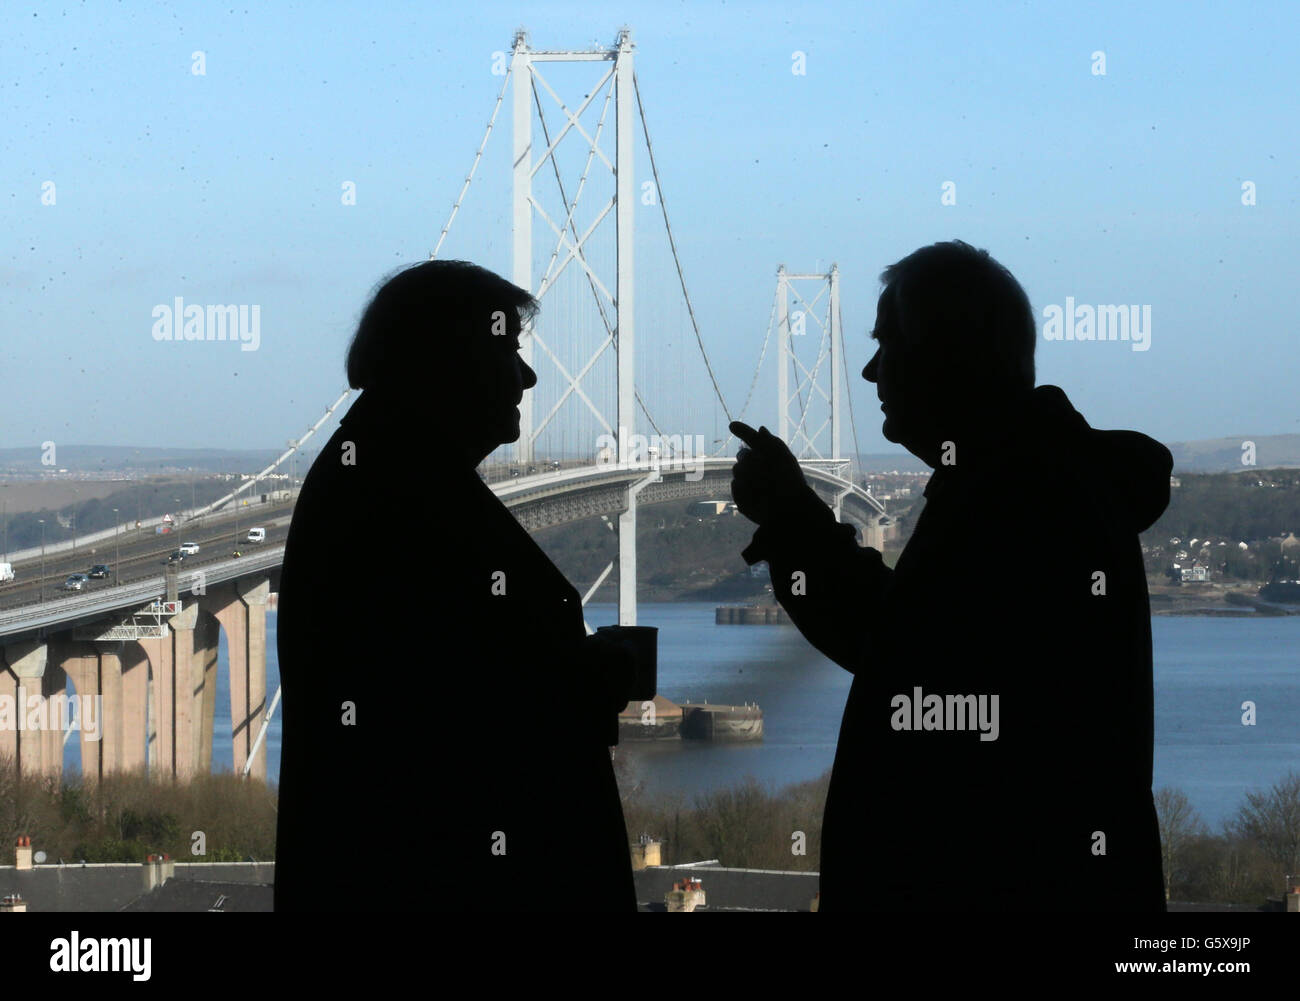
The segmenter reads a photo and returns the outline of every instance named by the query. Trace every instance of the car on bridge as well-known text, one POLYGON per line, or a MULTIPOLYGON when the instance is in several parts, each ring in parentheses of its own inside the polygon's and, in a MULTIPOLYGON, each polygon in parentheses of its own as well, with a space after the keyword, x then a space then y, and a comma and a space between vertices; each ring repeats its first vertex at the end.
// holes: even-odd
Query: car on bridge
POLYGON ((82 591, 89 582, 89 577, 85 574, 79 573, 68 576, 62 586, 63 590, 74 591, 82 591))
POLYGON ((168 565, 181 563, 186 559, 186 555, 183 551, 178 549, 169 555, 166 561, 168 565))
POLYGON ((91 579, 102 579, 107 578, 110 574, 110 568, 106 565, 99 564, 91 567, 87 572, 87 576, 91 579))
POLYGON ((179 550, 181 552, 188 556, 198 554, 200 550, 199 544, 192 542, 185 542, 180 545, 179 550))
POLYGON ((4 562, 0 564, 0 583, 14 581, 15 575, 11 563, 4 562))
POLYGON ((261 543, 265 541, 266 535, 265 529, 261 527, 256 527, 248 529, 247 540, 250 543, 261 543))

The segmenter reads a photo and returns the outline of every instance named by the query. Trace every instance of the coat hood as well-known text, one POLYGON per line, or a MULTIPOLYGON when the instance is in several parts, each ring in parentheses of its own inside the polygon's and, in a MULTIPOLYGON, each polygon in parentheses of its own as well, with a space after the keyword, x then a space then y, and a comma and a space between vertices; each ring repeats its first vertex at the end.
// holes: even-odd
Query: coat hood
POLYGON ((1027 457, 1040 469, 1054 468, 1089 485, 1107 505, 1107 517, 1123 529, 1137 534, 1152 526, 1169 504, 1172 456, 1168 449, 1150 437, 1135 431, 1092 429, 1058 386, 1043 384, 1017 402, 1006 403, 1000 418, 1005 428, 997 438, 964 446, 961 461, 950 467, 937 467, 923 495, 929 498, 946 491, 950 484, 971 471, 1014 481, 1024 470, 1027 457))
POLYGON ((1150 437, 1136 431, 1092 429, 1058 386, 1044 385, 1038 387, 1029 395, 1024 427, 1031 436, 1038 454, 1051 454, 1087 477, 1097 490, 1111 501, 1113 514, 1130 532, 1139 533, 1150 527, 1168 506, 1173 462, 1170 450, 1150 437))

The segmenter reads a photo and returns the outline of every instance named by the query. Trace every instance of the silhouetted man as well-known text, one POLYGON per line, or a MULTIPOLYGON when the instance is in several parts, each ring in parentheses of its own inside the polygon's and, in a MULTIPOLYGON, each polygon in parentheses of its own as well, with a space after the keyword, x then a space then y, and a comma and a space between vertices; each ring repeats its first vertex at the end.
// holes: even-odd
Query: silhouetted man
POLYGON ((821 867, 822 910, 1165 910, 1158 832, 1152 797, 1153 693, 1149 606, 1138 536, 1167 506, 1172 456, 1162 445, 1136 432, 1092 430, 1057 386, 1034 387, 1035 319, 1020 283, 986 253, 957 241, 922 248, 884 271, 874 334, 879 347, 862 374, 876 384, 884 413, 883 433, 934 468, 912 536, 891 570, 875 549, 861 547, 805 483, 790 450, 767 431, 732 425, 746 444, 737 459, 732 492, 740 511, 759 525, 745 560, 768 560, 775 594, 807 639, 855 676, 846 706, 824 816, 821 867))
POLYGON ((636 910, 629 847, 608 747, 630 665, 604 638, 585 636, 579 595, 476 473, 476 467, 495 447, 520 437, 518 404, 537 377, 518 355, 521 326, 538 308, 529 294, 482 268, 462 262, 427 262, 402 271, 380 289, 366 310, 347 356, 348 382, 362 391, 306 477, 288 536, 279 606, 278 643, 284 698, 284 728, 277 841, 276 910, 338 909, 340 899, 358 891, 364 913, 395 909, 636 910))

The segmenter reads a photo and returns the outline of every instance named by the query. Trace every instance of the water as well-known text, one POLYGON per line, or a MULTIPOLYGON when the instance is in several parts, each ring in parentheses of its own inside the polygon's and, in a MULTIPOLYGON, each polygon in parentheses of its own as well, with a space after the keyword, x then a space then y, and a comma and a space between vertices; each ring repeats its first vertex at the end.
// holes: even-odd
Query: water
MULTIPOLYGON (((818 652, 792 627, 714 625, 714 603, 645 603, 638 608, 638 624, 659 627, 658 692, 674 702, 757 703, 764 712, 764 739, 750 743, 713 743, 694 740, 621 744, 617 753, 628 758, 648 792, 678 789, 690 794, 732 785, 751 775, 771 789, 818 777, 833 764, 840 721, 853 677, 818 652)), ((617 623, 617 605, 588 605, 587 620, 594 627, 617 623)))
MULTIPOLYGON (((1237 811, 1246 791, 1264 789, 1300 765, 1300 617, 1259 619, 1161 616, 1152 619, 1156 703, 1154 789, 1166 785, 1181 787, 1206 823, 1214 828, 1237 811), (1257 724, 1243 727, 1241 704, 1249 699, 1257 705, 1257 724)), ((840 720, 852 677, 811 647, 792 626, 715 626, 713 603, 641 605, 638 623, 660 627, 659 690, 672 701, 757 702, 764 710, 765 736, 763 742, 734 745, 694 742, 621 745, 619 753, 630 757, 648 791, 682 790, 689 795, 736 783, 751 774, 769 789, 815 778, 832 765, 840 720)), ((616 622, 616 606, 588 606, 588 621, 594 626, 616 622)))
POLYGON ((1216 830, 1220 821, 1236 813, 1247 791, 1263 790, 1292 770, 1300 771, 1300 616, 1260 618, 1156 617, 1152 620, 1155 676, 1155 737, 1154 787, 1169 785, 1182 788, 1204 820, 1216 830), (1255 702, 1257 725, 1243 726, 1243 702, 1255 702))
MULTIPOLYGON (((678 790, 688 795, 734 785, 750 774, 770 790, 818 777, 831 766, 851 676, 812 648, 792 626, 715 626, 713 603, 643 603, 638 622, 660 627, 659 690, 674 702, 758 703, 764 711, 765 735, 760 743, 721 744, 692 741, 621 745, 618 753, 629 758, 648 792, 678 790)), ((1291 769, 1300 770, 1300 618, 1268 618, 1153 617, 1156 698, 1155 786, 1180 786, 1205 821, 1214 828, 1237 811, 1246 791, 1267 788, 1291 769), (1241 704, 1249 699, 1256 704, 1257 726, 1243 726, 1241 704)), ((214 769, 232 768, 226 643, 221 636, 214 769)), ((279 684, 276 650, 277 612, 267 613, 267 703, 279 684)), ((269 781, 278 782, 280 759, 279 709, 265 740, 269 781)), ((591 604, 586 616, 593 627, 617 622, 614 604, 591 604)), ((68 744, 68 769, 77 769, 76 740, 68 744)))
MULTIPOLYGON (((228 654, 225 633, 221 630, 218 654, 217 702, 214 713, 213 771, 231 770, 233 766, 229 685, 228 654)), ((267 659, 266 672, 266 700, 269 708, 280 682, 278 666, 277 639, 278 611, 268 611, 266 633, 267 659)), ((280 713, 282 703, 277 708, 258 754, 267 754, 267 782, 278 784, 281 752, 281 728, 280 713)))

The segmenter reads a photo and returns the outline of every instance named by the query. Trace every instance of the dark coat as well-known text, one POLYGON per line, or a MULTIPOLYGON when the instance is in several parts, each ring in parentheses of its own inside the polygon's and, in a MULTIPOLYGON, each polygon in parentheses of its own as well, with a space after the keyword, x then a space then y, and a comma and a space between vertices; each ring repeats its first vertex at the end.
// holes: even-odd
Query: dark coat
POLYGON ((531 909, 636 910, 628 842, 605 734, 614 714, 599 703, 579 653, 584 631, 579 595, 472 469, 431 465, 412 483, 425 460, 399 423, 386 419, 364 395, 353 406, 305 479, 287 541, 279 607, 278 642, 284 708, 275 895, 277 911, 336 906, 341 893, 361 893, 368 912, 401 909, 531 909), (356 725, 341 725, 344 701, 356 704, 356 725), (355 445, 355 466, 341 461, 348 441, 355 445))
POLYGON ((956 464, 935 470, 914 532, 892 571, 820 502, 805 504, 803 513, 759 528, 745 559, 768 559, 775 593, 809 641, 855 675, 846 706, 825 810, 821 863, 822 909, 1165 910, 1159 838, 1152 797, 1153 689, 1149 602, 1138 536, 1168 506, 1171 453, 1138 432, 1092 430, 1056 386, 1039 387, 998 446, 956 454, 956 464), (952 729, 901 729, 906 708, 896 696, 945 696, 942 717, 949 725, 958 722, 946 695, 999 695, 998 739, 952 729), (792 594, 792 573, 806 573, 806 595, 792 594))

